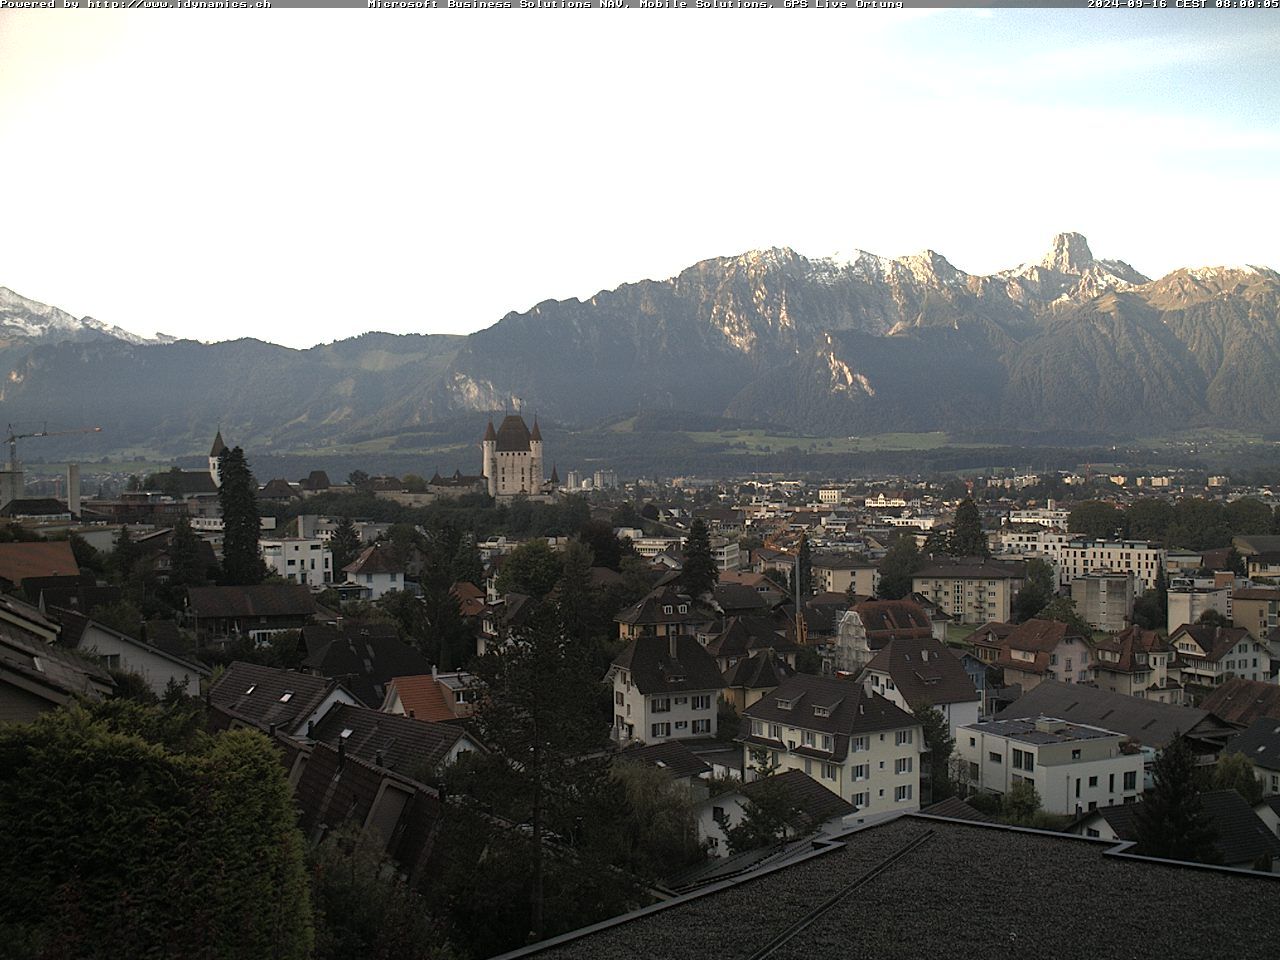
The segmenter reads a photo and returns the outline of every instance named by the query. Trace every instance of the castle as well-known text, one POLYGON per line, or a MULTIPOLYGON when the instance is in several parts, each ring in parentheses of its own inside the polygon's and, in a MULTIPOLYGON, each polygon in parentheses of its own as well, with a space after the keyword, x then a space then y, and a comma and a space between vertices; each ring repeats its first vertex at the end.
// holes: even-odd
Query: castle
POLYGON ((538 498, 548 495, 559 483, 554 467, 550 481, 544 480, 543 441, 537 420, 530 431, 521 415, 506 415, 496 432, 491 418, 482 441, 482 472, 489 495, 499 499, 508 499, 518 496, 538 498))

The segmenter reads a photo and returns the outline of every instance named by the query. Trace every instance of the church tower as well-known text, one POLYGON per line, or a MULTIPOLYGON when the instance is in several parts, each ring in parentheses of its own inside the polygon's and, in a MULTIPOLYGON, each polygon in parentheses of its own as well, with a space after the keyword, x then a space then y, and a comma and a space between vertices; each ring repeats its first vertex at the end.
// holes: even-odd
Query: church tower
POLYGON ((225 444, 221 436, 220 427, 215 436, 208 459, 209 465, 209 473, 216 487, 220 487, 221 482, 219 458, 228 449, 225 444))

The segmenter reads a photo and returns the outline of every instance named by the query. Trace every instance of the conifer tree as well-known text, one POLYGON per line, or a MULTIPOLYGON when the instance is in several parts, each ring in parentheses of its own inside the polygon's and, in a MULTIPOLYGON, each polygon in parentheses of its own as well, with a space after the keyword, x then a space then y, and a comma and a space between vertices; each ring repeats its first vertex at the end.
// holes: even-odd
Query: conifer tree
POLYGON ((344 568, 355 560, 361 550, 361 540, 353 522, 350 517, 343 517, 335 528, 330 538, 329 544, 332 558, 334 582, 339 583, 345 581, 344 568))
POLYGON ((1218 862, 1219 856, 1214 844, 1217 835, 1207 817, 1200 798, 1201 783, 1194 753, 1177 732, 1160 755, 1153 766, 1153 787, 1137 810, 1137 839, 1139 852, 1148 856, 1208 863, 1218 862))
POLYGON ((890 547, 880 564, 880 578, 878 594, 881 599, 898 599, 908 596, 912 589, 914 572, 919 569, 923 561, 913 536, 908 534, 900 536, 890 547))
POLYGON ((719 574, 711 548, 709 533, 704 521, 698 517, 691 525, 689 535, 684 548, 684 564, 680 579, 682 586, 690 596, 696 598, 711 592, 718 581, 719 574))
POLYGON ((220 486, 219 498, 224 524, 223 557, 224 583, 236 585, 248 585, 260 583, 264 575, 264 568, 259 551, 260 523, 256 497, 256 484, 241 448, 237 446, 222 453, 219 459, 220 486))
POLYGON ((174 526, 169 549, 170 559, 169 585, 173 587, 179 587, 205 584, 208 575, 200 551, 201 539, 192 529, 188 517, 179 517, 174 526))
POLYGON ((812 559, 810 545, 806 534, 802 534, 799 542, 797 566, 798 583, 796 585, 796 596, 797 602, 813 593, 812 578, 812 559))
POLYGON ((981 517, 976 505, 971 498, 967 498, 958 506, 948 546, 950 554, 957 557, 988 556, 989 550, 986 537, 982 530, 981 517))

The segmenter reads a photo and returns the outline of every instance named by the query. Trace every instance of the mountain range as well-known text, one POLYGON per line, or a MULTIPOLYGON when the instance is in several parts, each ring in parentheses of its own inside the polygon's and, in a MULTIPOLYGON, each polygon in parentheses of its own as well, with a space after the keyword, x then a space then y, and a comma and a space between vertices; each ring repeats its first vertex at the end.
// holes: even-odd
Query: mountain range
POLYGON ((1008 431, 1086 431, 1093 435, 1149 436, 1197 425, 1275 430, 1280 413, 1280 273, 1262 266, 1183 268, 1153 281, 1122 261, 1096 259, 1083 235, 1064 232, 1041 259, 988 276, 966 274, 933 251, 891 260, 861 251, 812 259, 785 247, 705 260, 666 280, 629 283, 585 300, 546 301, 468 336, 367 334, 301 351, 249 339, 217 343, 141 337, 88 318, 78 319, 0 287, 0 400, 11 420, 101 424, 109 446, 185 451, 206 439, 216 421, 231 435, 262 448, 302 450, 481 420, 489 412, 519 408, 570 429, 648 411, 671 411, 829 436, 940 430, 960 436, 1008 431))

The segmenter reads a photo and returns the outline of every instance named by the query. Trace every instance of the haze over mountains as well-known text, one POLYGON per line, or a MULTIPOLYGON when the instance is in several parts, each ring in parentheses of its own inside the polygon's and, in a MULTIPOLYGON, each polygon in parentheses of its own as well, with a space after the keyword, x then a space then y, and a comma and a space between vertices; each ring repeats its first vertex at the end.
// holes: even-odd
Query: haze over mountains
POLYGON ((87 318, 81 321, 0 287, 0 361, 6 365, 0 396, 9 419, 102 424, 111 447, 143 445, 169 450, 207 441, 211 421, 257 446, 288 449, 381 436, 514 406, 567 426, 582 426, 643 411, 667 410, 774 425, 795 432, 835 435, 937 430, 958 434, 1045 430, 1141 437, 1197 425, 1273 430, 1280 416, 1280 273, 1251 266, 1181 269, 1153 281, 1122 261, 1096 259, 1083 236, 1059 234, 1043 258, 991 276, 968 275, 933 251, 893 260, 865 253, 810 258, 783 247, 702 261, 669 280, 631 283, 584 300, 547 301, 469 336, 368 334, 303 351, 252 340, 212 343, 141 338, 87 318))

